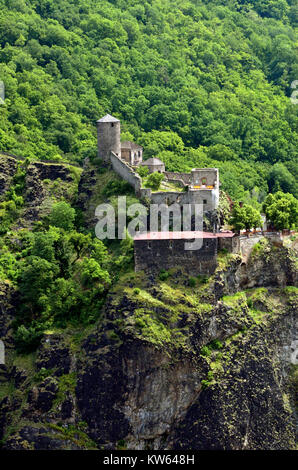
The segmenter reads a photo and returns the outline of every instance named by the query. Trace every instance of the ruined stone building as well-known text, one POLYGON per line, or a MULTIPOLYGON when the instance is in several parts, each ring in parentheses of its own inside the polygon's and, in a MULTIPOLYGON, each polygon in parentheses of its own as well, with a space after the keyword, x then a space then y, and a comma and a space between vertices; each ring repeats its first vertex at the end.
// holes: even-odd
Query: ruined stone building
POLYGON ((127 141, 123 141, 125 142, 121 142, 121 159, 122 159, 128 163, 133 166, 137 166, 142 163, 143 152, 143 148, 137 144, 133 142, 127 141))
POLYGON ((177 266, 182 267, 187 274, 195 276, 199 274, 212 275, 217 267, 217 254, 219 250, 224 248, 230 252, 235 253, 239 251, 239 239, 234 233, 230 232, 211 233, 209 232, 197 232, 193 231, 189 232, 153 232, 141 233, 134 237, 135 270, 139 271, 143 270, 152 273, 157 273, 162 269, 167 270, 177 266), (201 240, 202 246, 198 249, 185 249, 185 243, 193 243, 197 239, 201 240))
POLYGON ((182 204, 202 204, 204 209, 204 213, 211 213, 217 210, 219 202, 219 173, 217 168, 208 168, 194 169, 189 173, 175 173, 165 171, 165 166, 163 162, 157 158, 153 158, 143 161, 143 148, 134 142, 121 142, 121 134, 120 121, 111 115, 107 115, 97 121, 98 153, 104 164, 110 164, 118 175, 134 187, 137 196, 141 198, 144 197, 148 199, 153 203, 170 205, 174 203, 182 204), (150 173, 157 171, 164 174, 165 180, 176 185, 181 190, 157 191, 152 191, 151 189, 142 187, 142 180, 136 171, 139 165, 144 165, 148 167, 150 173))
POLYGON ((147 160, 146 160, 140 164, 143 166, 145 166, 148 168, 149 172, 149 174, 156 172, 163 173, 165 172, 165 165, 162 161, 157 158, 151 158, 147 160))
POLYGON ((224 247, 231 252, 237 250, 237 244, 234 240, 234 234, 230 232, 225 234, 218 233, 219 226, 217 210, 219 202, 219 173, 217 168, 197 168, 188 173, 175 173, 166 171, 164 163, 156 157, 143 161, 143 148, 135 143, 126 141, 121 143, 121 136, 120 121, 109 114, 97 121, 98 149, 98 154, 104 165, 110 165, 116 173, 133 187, 137 196, 146 200, 153 204, 170 206, 175 203, 179 205, 182 214, 184 205, 190 206, 192 211, 197 204, 203 208, 204 219, 203 232, 153 232, 143 233, 137 236, 134 241, 135 259, 135 269, 140 270, 144 269, 153 272, 162 269, 169 269, 174 266, 182 266, 189 274, 212 274, 216 268, 217 250, 224 247), (163 173, 169 188, 171 183, 174 189, 165 189, 154 191, 152 189, 143 187, 143 181, 136 170, 139 165, 147 166, 150 173, 158 172, 163 173), (197 250, 184 250, 185 240, 193 240, 197 238, 202 238, 202 247, 197 250))

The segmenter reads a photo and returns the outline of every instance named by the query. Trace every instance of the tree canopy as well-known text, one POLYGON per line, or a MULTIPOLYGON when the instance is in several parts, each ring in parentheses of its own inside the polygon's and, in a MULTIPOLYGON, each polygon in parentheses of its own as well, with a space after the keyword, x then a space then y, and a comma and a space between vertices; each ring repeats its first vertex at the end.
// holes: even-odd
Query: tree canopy
POLYGON ((5 103, 0 105, 0 150, 35 159, 66 160, 81 163, 86 156, 93 158, 96 154, 96 120, 108 112, 121 119, 123 136, 129 136, 145 146, 145 157, 157 156, 165 161, 168 171, 188 171, 191 166, 210 166, 220 168, 223 187, 234 199, 241 200, 256 187, 262 195, 280 189, 294 194, 297 189, 290 182, 297 177, 298 121, 298 106, 291 102, 291 83, 298 78, 297 48, 297 2, 292 0, 208 0, 195 2, 188 0, 153 0, 142 2, 134 0, 32 0, 0 0, 0 78, 5 84, 5 103))
POLYGON ((259 211, 251 206, 252 205, 244 204, 241 207, 237 202, 233 208, 230 220, 230 224, 237 230, 241 230, 244 229, 249 230, 253 228, 263 227, 263 221, 259 211))
POLYGON ((291 194, 280 191, 274 194, 269 194, 266 198, 263 205, 264 211, 268 220, 272 222, 275 228, 279 230, 284 229, 297 229, 298 223, 298 200, 291 194))

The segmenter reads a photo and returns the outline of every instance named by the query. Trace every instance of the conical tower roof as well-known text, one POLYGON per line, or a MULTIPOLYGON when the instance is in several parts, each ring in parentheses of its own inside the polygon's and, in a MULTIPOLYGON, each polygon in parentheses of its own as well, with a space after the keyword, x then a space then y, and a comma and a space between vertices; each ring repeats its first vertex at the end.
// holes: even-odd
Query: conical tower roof
POLYGON ((98 122, 120 122, 119 119, 118 119, 114 117, 109 114, 106 115, 97 121, 98 122))

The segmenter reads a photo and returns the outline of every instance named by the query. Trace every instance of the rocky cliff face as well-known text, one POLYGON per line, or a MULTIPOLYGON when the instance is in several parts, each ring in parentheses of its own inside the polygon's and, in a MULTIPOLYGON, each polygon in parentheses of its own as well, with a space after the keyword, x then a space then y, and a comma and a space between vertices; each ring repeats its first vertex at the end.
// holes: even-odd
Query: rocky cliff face
MULTIPOLYGON (((287 286, 289 263, 288 252, 281 249, 272 256, 272 247, 267 247, 269 258, 256 254, 257 265, 285 257, 280 264, 279 278, 287 281, 282 286, 250 288, 239 292, 235 286, 235 278, 244 289, 247 276, 252 283, 252 274, 245 273, 238 256, 230 256, 221 262, 215 277, 190 289, 181 271, 173 271, 167 282, 145 279, 140 275, 129 274, 111 293, 106 306, 104 322, 84 332, 67 332, 46 334, 36 356, 18 359, 13 355, 2 375, 9 383, 8 392, 1 402, 1 429, 4 449, 85 449, 89 448, 168 449, 293 449, 295 445, 295 395, 292 377, 297 360, 294 352, 297 342, 297 288, 287 286)), ((268 283, 262 269, 254 280, 257 286, 268 283)), ((12 310, 8 307, 2 313, 2 318, 11 316, 12 310)))
MULTIPOLYGON (((162 280, 132 272, 122 276, 110 292, 105 307, 103 318, 98 324, 84 328, 47 331, 37 352, 24 356, 15 351, 12 328, 16 308, 19 302, 16 290, 7 281, 0 284, 0 336, 6 347, 6 364, 0 367, 0 437, 3 449, 291 449, 295 448, 297 412, 297 357, 298 349, 297 326, 297 254, 290 245, 277 246, 263 242, 255 247, 247 261, 236 255, 219 255, 217 272, 210 278, 197 278, 195 286, 190 286, 188 277, 178 268, 169 272, 168 279, 162 280)), ((26 173, 26 200, 23 219, 30 223, 46 210, 49 200, 61 191, 69 198, 75 197, 78 179, 69 168, 36 164, 29 167, 26 173), (35 214, 25 212, 36 208, 35 214), (54 184, 59 177, 59 185, 54 184)), ((77 203, 87 215, 87 223, 91 221, 98 198, 90 190, 90 184, 100 191, 110 176, 103 173, 101 181, 91 167, 87 165, 79 184, 77 203)), ((13 164, 11 170, 6 168, 7 177, 13 178, 17 169, 13 164)))
POLYGON ((81 169, 67 164, 40 162, 29 162, 17 159, 0 153, 0 202, 9 188, 14 187, 14 179, 18 171, 23 174, 24 180, 24 186, 23 190, 24 196, 24 205, 17 223, 17 228, 27 227, 31 227, 33 222, 35 222, 48 213, 53 203, 58 199, 63 198, 72 203, 76 202, 79 181, 82 171, 81 169))

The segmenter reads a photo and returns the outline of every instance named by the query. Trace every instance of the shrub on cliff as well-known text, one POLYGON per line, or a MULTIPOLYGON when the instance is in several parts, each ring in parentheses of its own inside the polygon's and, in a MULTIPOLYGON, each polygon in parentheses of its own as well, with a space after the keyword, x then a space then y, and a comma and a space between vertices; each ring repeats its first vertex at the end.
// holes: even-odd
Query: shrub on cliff
POLYGON ((49 215, 49 224, 53 226, 61 228, 67 231, 72 230, 75 218, 75 210, 66 202, 62 201, 53 205, 51 212, 49 215))
POLYGON ((67 232, 61 228, 50 226, 49 230, 15 234, 15 247, 22 246, 21 258, 16 259, 12 255, 0 258, 0 275, 5 278, 13 280, 19 288, 20 302, 14 324, 15 337, 19 350, 33 350, 45 330, 54 327, 64 327, 68 325, 86 325, 95 321, 100 317, 101 308, 105 299, 106 294, 111 284, 112 261, 103 242, 93 238, 90 234, 86 235, 75 231, 67 232))

